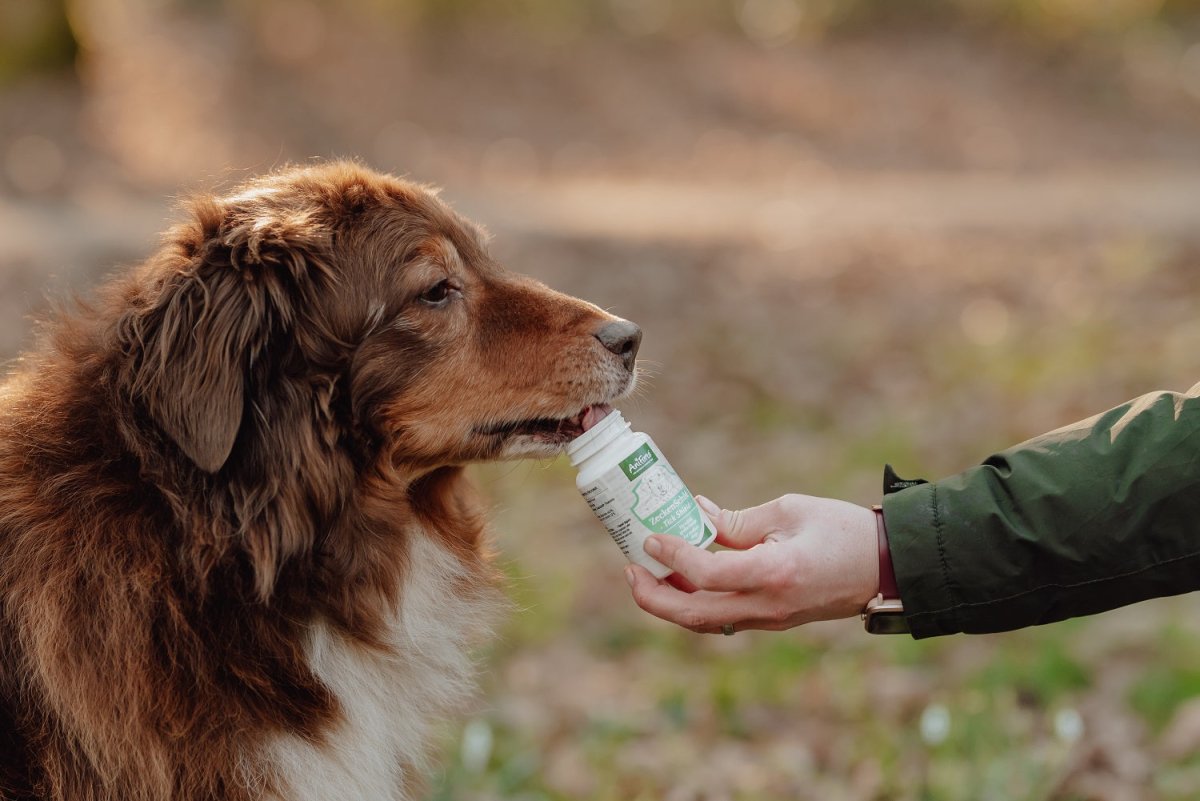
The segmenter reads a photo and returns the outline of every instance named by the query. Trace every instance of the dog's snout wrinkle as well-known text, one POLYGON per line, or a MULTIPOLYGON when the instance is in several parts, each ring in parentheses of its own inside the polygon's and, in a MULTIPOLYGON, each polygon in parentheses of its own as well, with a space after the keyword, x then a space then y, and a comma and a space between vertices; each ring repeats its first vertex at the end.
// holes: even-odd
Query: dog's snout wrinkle
POLYGON ((593 334, 606 349, 620 357, 626 369, 632 371, 642 338, 642 331, 638 325, 626 320, 618 320, 606 324, 593 334))

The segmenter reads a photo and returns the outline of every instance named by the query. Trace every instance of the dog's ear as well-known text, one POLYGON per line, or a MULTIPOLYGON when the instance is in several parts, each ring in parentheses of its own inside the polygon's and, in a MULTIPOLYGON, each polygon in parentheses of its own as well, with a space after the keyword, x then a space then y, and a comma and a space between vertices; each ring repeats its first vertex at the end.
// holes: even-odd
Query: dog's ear
POLYGON ((132 355, 130 389, 165 434, 201 469, 214 474, 223 467, 231 454, 248 404, 248 379, 274 337, 283 333, 294 316, 296 285, 306 267, 305 253, 313 244, 313 226, 300 219, 232 214, 220 201, 193 202, 194 220, 172 230, 164 247, 146 267, 154 288, 143 304, 126 318, 120 335, 127 352, 132 355))
POLYGON ((266 336, 264 319, 247 299, 236 275, 217 269, 203 269, 192 274, 180 273, 170 278, 160 305, 151 314, 150 327, 153 333, 147 345, 134 389, 155 421, 191 460, 207 472, 216 472, 224 465, 233 447, 241 423, 245 402, 245 374, 250 360, 258 353, 266 336))

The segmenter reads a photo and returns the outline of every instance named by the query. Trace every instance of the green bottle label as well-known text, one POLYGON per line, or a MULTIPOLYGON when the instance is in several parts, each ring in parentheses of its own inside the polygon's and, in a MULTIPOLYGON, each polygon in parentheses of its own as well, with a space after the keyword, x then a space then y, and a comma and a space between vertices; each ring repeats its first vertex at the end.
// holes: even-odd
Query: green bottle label
POLYGON ((710 537, 700 510, 689 490, 669 466, 662 464, 650 470, 642 469, 644 475, 632 488, 635 501, 632 511, 647 529, 656 533, 678 536, 693 545, 699 545, 710 537))
POLYGON ((621 469, 628 480, 633 480, 658 461, 658 458, 648 443, 639 448, 619 463, 621 469))

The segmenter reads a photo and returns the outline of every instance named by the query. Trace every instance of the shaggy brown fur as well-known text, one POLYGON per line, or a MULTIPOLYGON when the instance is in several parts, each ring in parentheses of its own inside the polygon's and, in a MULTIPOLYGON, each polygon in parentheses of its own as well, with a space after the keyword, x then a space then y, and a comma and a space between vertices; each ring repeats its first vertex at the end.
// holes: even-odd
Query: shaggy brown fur
MULTIPOLYGON (((345 703, 315 674, 308 651, 314 625, 323 625, 364 653, 393 650, 406 579, 424 568, 412 559, 414 537, 428 537, 453 555, 462 572, 444 591, 483 604, 493 581, 482 539, 483 522, 464 481, 461 464, 477 460, 555 453, 574 432, 579 409, 616 398, 631 384, 630 343, 619 353, 595 335, 615 317, 503 270, 489 257, 479 232, 421 187, 343 162, 284 171, 252 182, 227 197, 198 197, 147 263, 104 287, 95 301, 57 316, 35 351, 21 358, 0 393, 0 798, 114 801, 292 798, 272 764, 272 743, 293 741, 331 748, 348 720, 345 703)), ((397 754, 397 798, 407 797, 414 767, 397 754)))

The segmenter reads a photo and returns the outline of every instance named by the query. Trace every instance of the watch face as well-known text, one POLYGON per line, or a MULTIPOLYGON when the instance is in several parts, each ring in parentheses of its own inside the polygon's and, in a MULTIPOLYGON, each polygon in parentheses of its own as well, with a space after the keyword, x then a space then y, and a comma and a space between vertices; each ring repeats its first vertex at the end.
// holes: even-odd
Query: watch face
POLYGON ((900 634, 909 633, 909 626, 903 614, 892 612, 879 612, 870 615, 866 622, 866 630, 872 634, 900 634))

